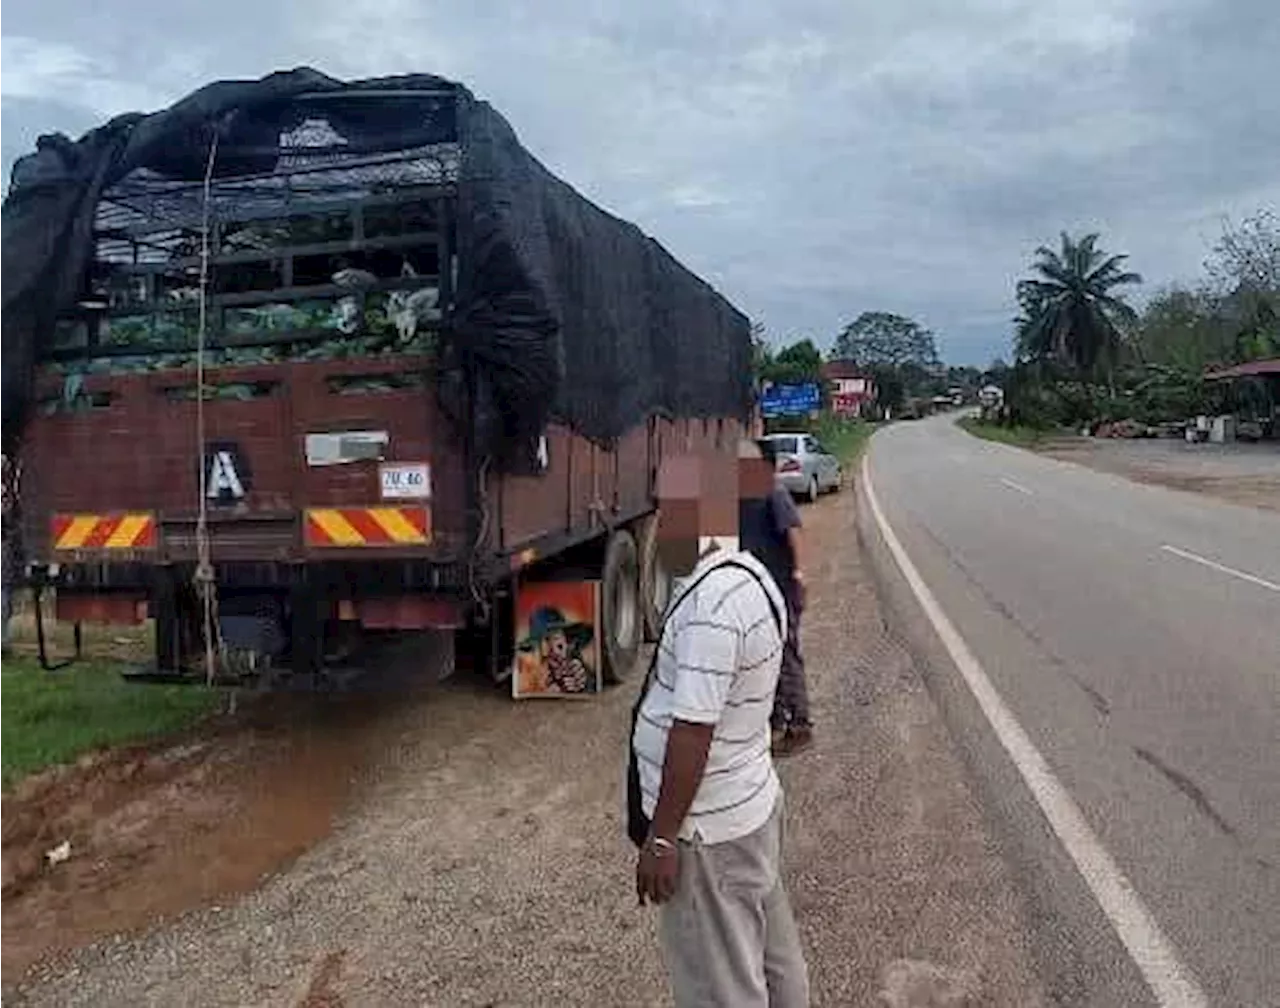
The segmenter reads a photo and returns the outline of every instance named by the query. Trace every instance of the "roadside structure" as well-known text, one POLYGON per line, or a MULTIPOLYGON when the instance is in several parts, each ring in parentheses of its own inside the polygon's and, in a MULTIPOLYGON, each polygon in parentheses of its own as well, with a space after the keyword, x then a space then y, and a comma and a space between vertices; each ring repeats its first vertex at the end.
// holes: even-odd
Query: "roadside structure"
POLYGON ((864 416, 875 399, 875 380, 852 360, 834 360, 823 365, 822 376, 827 385, 832 412, 839 416, 855 418, 864 416))
POLYGON ((1207 382, 1229 382, 1228 398, 1235 420, 1235 432, 1237 436, 1255 440, 1272 440, 1280 438, 1280 357, 1252 361, 1227 367, 1208 370, 1204 376, 1207 382))

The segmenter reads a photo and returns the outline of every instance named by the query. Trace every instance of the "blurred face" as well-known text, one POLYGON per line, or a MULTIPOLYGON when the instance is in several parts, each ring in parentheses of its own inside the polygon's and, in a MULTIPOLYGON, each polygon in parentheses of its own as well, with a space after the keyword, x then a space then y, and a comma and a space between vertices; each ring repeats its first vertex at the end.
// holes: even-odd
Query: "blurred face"
POLYGON ((674 577, 684 577, 692 571, 703 549, 698 530, 699 519, 697 501, 686 498, 660 499, 657 551, 662 565, 674 577))
POLYGON ((760 499, 767 497, 772 493, 775 483, 775 474, 773 465, 763 457, 755 442, 747 441, 740 446, 738 460, 738 479, 739 497, 745 500, 760 499))
POLYGON ((658 552, 664 567, 676 578, 687 576, 703 555, 715 548, 736 549, 738 537, 736 479, 730 460, 686 455, 665 459, 658 478, 659 513, 658 552))
POLYGON ((562 660, 568 657, 569 647, 567 637, 563 631, 553 630, 547 634, 542 643, 542 653, 543 657, 562 660))

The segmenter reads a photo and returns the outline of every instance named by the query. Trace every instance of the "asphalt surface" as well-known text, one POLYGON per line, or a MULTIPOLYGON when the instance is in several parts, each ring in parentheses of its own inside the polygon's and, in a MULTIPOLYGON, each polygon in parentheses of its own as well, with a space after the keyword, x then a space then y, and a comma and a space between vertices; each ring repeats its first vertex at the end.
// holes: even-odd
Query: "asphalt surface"
MULTIPOLYGON (((953 425, 954 415, 890 427, 872 439, 868 468, 885 516, 924 581, 1002 698, 1212 1005, 1280 1006, 1280 515, 1147 485, 974 438, 953 425)), ((997 812, 1042 920, 1039 951, 1055 1000, 1076 1004, 1153 1004, 1158 1002, 1016 774, 954 671, 932 660, 944 707, 997 812)), ((911 595, 899 589, 895 601, 908 605, 911 595)))

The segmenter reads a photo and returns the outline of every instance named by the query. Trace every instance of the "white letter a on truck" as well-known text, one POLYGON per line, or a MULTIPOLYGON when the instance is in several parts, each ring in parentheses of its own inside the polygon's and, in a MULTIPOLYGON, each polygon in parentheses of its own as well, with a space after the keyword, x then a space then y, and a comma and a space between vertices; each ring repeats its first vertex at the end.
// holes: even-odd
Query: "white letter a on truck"
POLYGON ((207 485, 207 497, 212 500, 227 497, 238 499, 244 498, 245 493, 230 451, 218 450, 211 457, 207 485))

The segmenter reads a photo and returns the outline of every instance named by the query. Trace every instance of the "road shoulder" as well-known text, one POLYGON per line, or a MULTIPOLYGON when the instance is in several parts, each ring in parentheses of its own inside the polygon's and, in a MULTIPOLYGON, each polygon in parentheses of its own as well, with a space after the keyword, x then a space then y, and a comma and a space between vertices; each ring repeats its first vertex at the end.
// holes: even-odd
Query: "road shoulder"
MULTIPOLYGON (((612 691, 589 704, 520 704, 459 684, 368 725, 382 747, 376 766, 361 775, 362 799, 335 833, 255 892, 187 915, 136 937, 109 939, 42 967, 5 993, 7 1005, 120 1006, 144 1003, 207 1005, 660 1005, 669 1003, 650 913, 636 909, 631 881, 632 855, 621 834, 621 770, 632 687, 612 691)), ((815 747, 781 767, 789 805, 788 880, 809 959, 816 1004, 963 1004, 1044 1005, 1018 889, 985 822, 981 804, 908 651, 888 627, 857 540, 853 494, 847 491, 802 510, 818 561, 810 576, 813 602, 803 628, 818 730, 815 747)))

